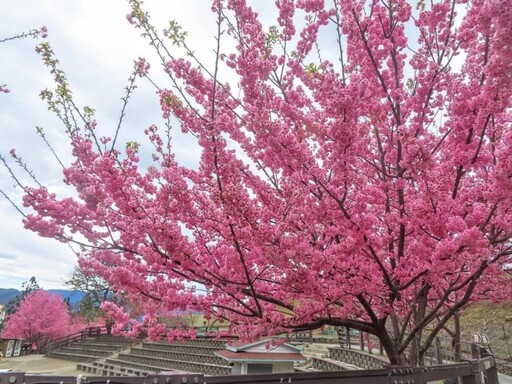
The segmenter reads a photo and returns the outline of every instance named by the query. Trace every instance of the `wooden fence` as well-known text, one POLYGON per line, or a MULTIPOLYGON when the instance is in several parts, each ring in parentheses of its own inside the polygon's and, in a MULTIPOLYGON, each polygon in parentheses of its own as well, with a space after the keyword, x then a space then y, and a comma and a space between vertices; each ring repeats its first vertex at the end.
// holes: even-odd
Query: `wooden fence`
POLYGON ((40 351, 47 354, 51 351, 64 347, 68 346, 72 343, 76 342, 81 341, 88 337, 94 337, 99 336, 103 334, 107 334, 107 330, 106 327, 90 327, 83 330, 66 336, 58 339, 53 340, 49 343, 40 351))
POLYGON ((139 377, 69 377, 34 375, 27 374, 20 372, 0 372, 0 383, 19 384, 145 384, 203 383, 208 384, 275 384, 279 383, 302 384, 419 384, 441 380, 457 382, 457 378, 461 378, 463 384, 499 384, 495 362, 492 356, 476 360, 472 360, 459 363, 419 367, 407 367, 399 366, 373 370, 342 371, 336 372, 319 372, 221 376, 205 376, 201 374, 194 374, 175 372, 164 373, 139 377))

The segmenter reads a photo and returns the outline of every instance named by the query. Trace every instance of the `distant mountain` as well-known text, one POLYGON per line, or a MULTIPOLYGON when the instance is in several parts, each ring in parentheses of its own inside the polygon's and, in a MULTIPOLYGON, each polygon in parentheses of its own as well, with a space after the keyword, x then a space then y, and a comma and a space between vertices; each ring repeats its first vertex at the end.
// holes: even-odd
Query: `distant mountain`
POLYGON ((69 299, 69 301, 72 307, 76 307, 74 306, 84 297, 84 293, 80 291, 62 290, 52 289, 54 290, 45 290, 51 293, 53 293, 61 295, 63 299, 69 299))
MULTIPOLYGON (((63 290, 53 289, 45 290, 48 292, 58 294, 64 299, 62 300, 69 298, 70 303, 72 307, 76 305, 83 297, 84 293, 79 291, 63 290)), ((9 300, 17 296, 21 292, 16 289, 10 289, 0 288, 0 305, 6 305, 9 301, 9 300)))
POLYGON ((3 305, 7 304, 9 301, 9 300, 13 298, 19 294, 19 291, 16 289, 8 289, 0 288, 0 304, 3 305))

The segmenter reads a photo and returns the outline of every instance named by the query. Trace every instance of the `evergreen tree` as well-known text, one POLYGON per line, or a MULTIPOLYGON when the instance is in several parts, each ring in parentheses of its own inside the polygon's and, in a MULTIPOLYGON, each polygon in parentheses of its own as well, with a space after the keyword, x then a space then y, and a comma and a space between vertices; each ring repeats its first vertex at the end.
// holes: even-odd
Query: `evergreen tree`
POLYGON ((6 306, 6 317, 10 316, 16 312, 20 304, 27 295, 37 290, 41 289, 35 277, 33 276, 28 280, 21 284, 21 292, 13 298, 9 300, 6 306))

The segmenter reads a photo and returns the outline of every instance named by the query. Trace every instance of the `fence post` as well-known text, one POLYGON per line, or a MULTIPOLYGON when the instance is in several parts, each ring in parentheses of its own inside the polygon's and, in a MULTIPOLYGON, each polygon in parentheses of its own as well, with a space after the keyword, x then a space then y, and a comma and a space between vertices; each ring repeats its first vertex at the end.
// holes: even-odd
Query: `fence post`
POLYGON ((471 343, 470 345, 471 351, 471 358, 473 359, 477 359, 481 358, 480 349, 480 348, 479 344, 475 343, 471 343))
POLYGON ((435 352, 436 356, 437 364, 441 364, 443 363, 442 359, 441 350, 441 343, 439 337, 436 337, 435 340, 435 352))
POLYGON ((463 384, 480 384, 482 383, 481 378, 481 373, 479 369, 479 364, 478 360, 470 360, 469 362, 471 366, 471 374, 467 376, 463 376, 462 381, 463 384))
POLYGON ((497 369, 496 364, 485 371, 486 379, 486 384, 499 384, 498 372, 497 369))

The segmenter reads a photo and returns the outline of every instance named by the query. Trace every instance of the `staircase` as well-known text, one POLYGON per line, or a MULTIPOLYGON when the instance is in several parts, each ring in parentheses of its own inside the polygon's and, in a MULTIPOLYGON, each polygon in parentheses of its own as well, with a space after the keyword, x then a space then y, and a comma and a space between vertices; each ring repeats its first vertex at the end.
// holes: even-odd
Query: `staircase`
POLYGON ((136 341, 109 335, 100 335, 93 337, 86 337, 85 339, 76 341, 60 347, 56 349, 54 348, 50 349, 47 354, 50 357, 65 360, 69 360, 84 363, 88 363, 102 358, 106 358, 134 344, 136 341))
POLYGON ((321 358, 329 356, 329 347, 335 346, 337 345, 312 343, 313 344, 305 344, 302 353, 307 359, 316 358, 321 358))
POLYGON ((231 367, 228 362, 215 355, 215 351, 224 349, 225 341, 202 339, 190 340, 185 343, 177 342, 172 343, 164 342, 145 342, 138 345, 133 345, 127 350, 120 352, 116 355, 92 362, 83 363, 78 365, 78 369, 92 374, 120 376, 145 376, 152 373, 171 371, 202 373, 209 375, 231 375, 231 367))
POLYGON ((389 364, 385 357, 374 355, 354 349, 341 348, 338 344, 327 344, 313 343, 305 345, 302 353, 307 359, 306 363, 295 368, 296 371, 303 372, 356 370, 365 369, 376 369, 389 364))

